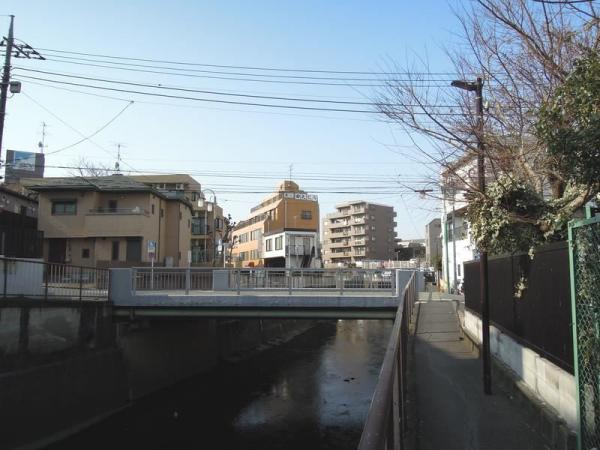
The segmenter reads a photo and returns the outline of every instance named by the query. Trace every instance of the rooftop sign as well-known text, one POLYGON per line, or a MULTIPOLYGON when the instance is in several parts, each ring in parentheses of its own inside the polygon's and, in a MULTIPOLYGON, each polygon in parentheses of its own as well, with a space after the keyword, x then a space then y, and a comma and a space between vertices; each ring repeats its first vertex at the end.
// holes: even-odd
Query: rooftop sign
POLYGON ((318 196, 313 194, 299 193, 289 192, 285 192, 284 194, 284 198, 286 198, 300 200, 318 201, 318 196))

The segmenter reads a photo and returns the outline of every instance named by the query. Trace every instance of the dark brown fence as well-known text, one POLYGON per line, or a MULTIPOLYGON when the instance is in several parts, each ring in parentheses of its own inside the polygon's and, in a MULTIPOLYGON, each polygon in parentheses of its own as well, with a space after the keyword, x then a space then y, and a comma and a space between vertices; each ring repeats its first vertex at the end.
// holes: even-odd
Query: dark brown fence
MULTIPOLYGON (((526 254, 518 254, 510 256, 490 257, 489 262, 489 293, 491 322, 496 326, 518 341, 569 372, 573 374, 573 361, 568 246, 565 241, 537 249, 533 260, 526 254), (520 298, 516 297, 517 285, 522 278, 527 285, 520 298)), ((479 261, 473 261, 465 264, 464 268, 465 276, 464 286, 466 307, 479 315, 481 311, 479 287, 479 261)))
POLYGON ((0 254, 7 257, 34 258, 42 258, 42 250, 43 234, 37 228, 37 219, 14 213, 7 211, 0 211, 0 254))

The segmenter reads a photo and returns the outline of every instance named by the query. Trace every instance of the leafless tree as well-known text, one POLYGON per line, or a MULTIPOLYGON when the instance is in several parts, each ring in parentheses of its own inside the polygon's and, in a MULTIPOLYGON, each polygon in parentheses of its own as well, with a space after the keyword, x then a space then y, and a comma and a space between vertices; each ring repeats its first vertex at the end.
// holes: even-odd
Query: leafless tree
POLYGON ((549 195, 571 210, 581 206, 590 199, 585 189, 571 189, 544 146, 535 136, 536 113, 541 105, 566 78, 576 60, 588 50, 600 50, 600 18, 592 2, 564 3, 548 3, 532 0, 476 0, 456 10, 455 14, 461 25, 460 39, 456 46, 445 50, 453 62, 458 79, 472 80, 480 75, 484 80, 485 120, 483 136, 478 136, 474 94, 451 87, 449 75, 431 73, 427 60, 421 60, 407 68, 395 63, 389 65, 389 80, 375 98, 379 110, 413 137, 415 146, 425 160, 436 163, 440 168, 459 180, 463 187, 479 195, 473 179, 466 178, 457 172, 455 162, 476 155, 478 137, 485 142, 487 165, 490 177, 508 176, 527 181, 539 192, 549 195), (409 73, 398 80, 397 73, 409 73))
POLYGON ((113 169, 106 165, 98 162, 94 162, 90 161, 81 156, 75 165, 75 168, 70 170, 69 173, 71 176, 86 177, 97 177, 108 176, 114 173, 113 169))

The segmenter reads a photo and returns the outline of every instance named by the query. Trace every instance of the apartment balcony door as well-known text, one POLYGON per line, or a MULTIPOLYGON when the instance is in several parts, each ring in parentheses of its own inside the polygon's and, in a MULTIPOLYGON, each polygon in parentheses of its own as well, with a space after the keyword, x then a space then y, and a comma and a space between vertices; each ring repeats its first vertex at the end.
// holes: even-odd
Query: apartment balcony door
POLYGON ((66 239, 53 238, 48 240, 49 244, 48 257, 48 262, 59 263, 65 263, 66 259, 66 239))
POLYGON ((127 238, 126 245, 126 262, 141 262, 142 250, 142 238, 127 238))

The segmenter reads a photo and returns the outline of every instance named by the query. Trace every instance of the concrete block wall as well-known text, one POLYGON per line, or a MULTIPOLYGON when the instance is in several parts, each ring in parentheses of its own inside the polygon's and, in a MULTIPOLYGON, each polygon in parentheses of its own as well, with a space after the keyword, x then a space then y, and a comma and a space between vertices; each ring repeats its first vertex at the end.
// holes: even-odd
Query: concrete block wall
MULTIPOLYGON (((574 376, 544 358, 534 351, 520 344, 512 338, 495 327, 490 326, 490 345, 492 354, 512 371, 539 400, 552 409, 566 424, 573 433, 577 427, 577 419, 576 386, 574 376)), ((480 317, 465 309, 463 328, 480 344, 482 340, 482 329, 480 317)))

